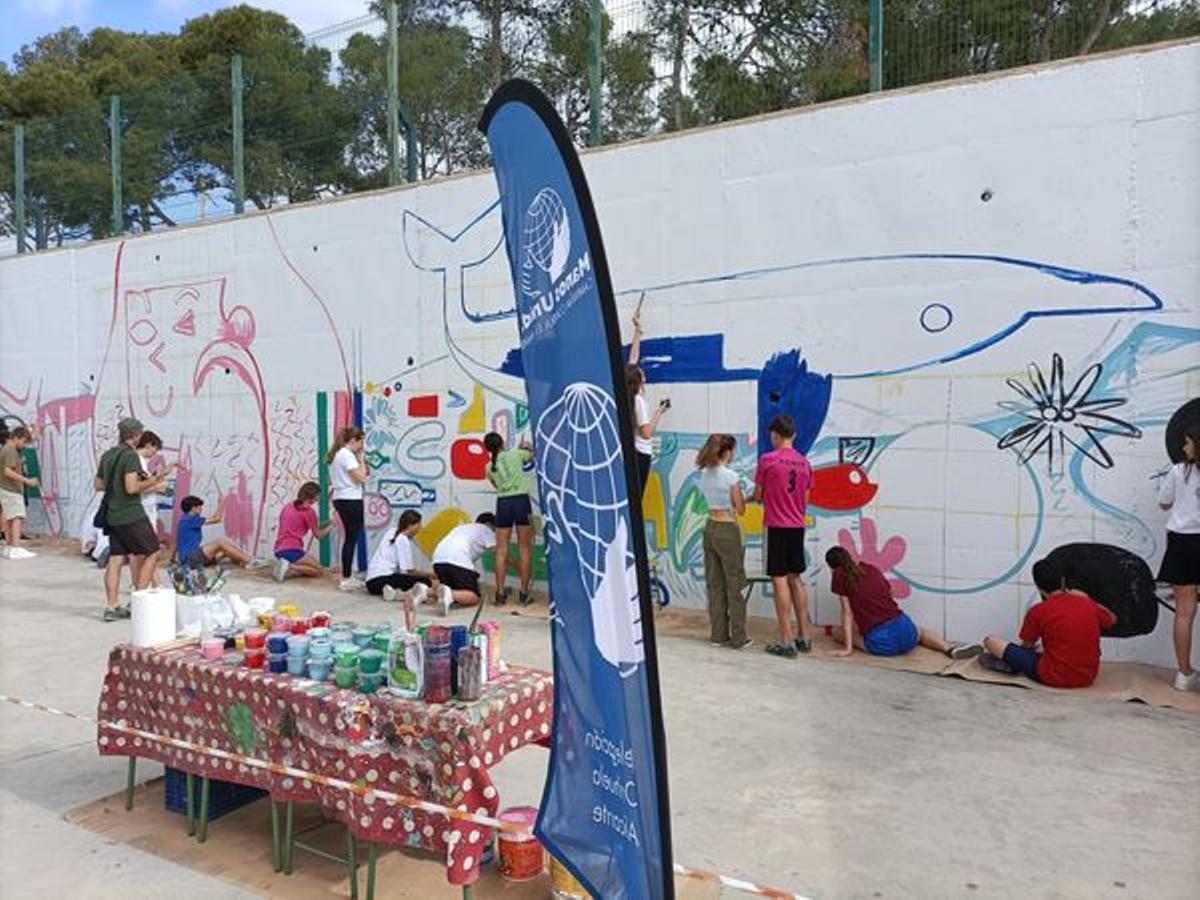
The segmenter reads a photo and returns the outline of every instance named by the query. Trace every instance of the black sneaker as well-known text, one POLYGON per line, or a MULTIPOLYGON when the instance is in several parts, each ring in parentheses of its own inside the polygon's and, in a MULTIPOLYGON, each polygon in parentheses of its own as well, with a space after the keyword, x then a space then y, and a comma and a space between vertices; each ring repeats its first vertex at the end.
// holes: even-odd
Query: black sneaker
POLYGON ((107 623, 120 620, 126 618, 119 607, 106 607, 103 610, 101 616, 102 622, 107 623))
POLYGON ((812 647, 811 642, 801 639, 797 639, 794 643, 795 648, 798 653, 807 654, 811 652, 812 647))
POLYGON ((496 593, 494 601, 494 606, 503 606, 507 604, 509 597, 509 589, 504 589, 504 590, 496 593))
POLYGON ((988 670, 1006 674, 1015 674, 1015 670, 1006 662, 1001 658, 997 657, 986 651, 978 655, 978 661, 981 667, 988 670))
POLYGON ((520 591, 518 602, 523 607, 527 607, 533 603, 533 599, 529 591, 520 591))
POLYGON ((794 645, 774 644, 766 645, 765 651, 769 654, 785 658, 794 659, 797 655, 797 650, 794 645))
POLYGON ((946 654, 950 659, 957 660, 969 659, 980 655, 983 651, 982 645, 976 643, 970 644, 960 644, 956 643, 951 645, 946 654))

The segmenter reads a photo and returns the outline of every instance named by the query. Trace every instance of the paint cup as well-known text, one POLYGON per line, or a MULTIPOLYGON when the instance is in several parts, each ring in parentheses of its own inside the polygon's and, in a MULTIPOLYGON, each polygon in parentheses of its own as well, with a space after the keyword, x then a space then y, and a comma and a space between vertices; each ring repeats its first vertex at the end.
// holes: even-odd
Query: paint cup
POLYGON ((279 654, 283 654, 287 652, 288 640, 291 632, 281 631, 275 631, 267 635, 266 642, 266 648, 270 653, 279 654))
POLYGON ((307 635, 301 634, 294 634, 287 639, 287 651, 289 655, 294 655, 302 657, 308 655, 311 643, 307 635))
POLYGON ((248 629, 243 633, 244 641, 244 645, 247 650, 259 650, 264 649, 267 633, 261 629, 248 629))
POLYGON ((331 669, 331 660, 327 658, 318 658, 310 656, 307 660, 307 670, 310 678, 317 681, 324 681, 328 679, 331 669))
POLYGON ((352 688, 356 686, 358 678, 358 674, 356 668, 349 668, 335 667, 334 672, 334 681, 338 688, 352 688))
POLYGON ((308 647, 308 656, 311 658, 316 658, 332 660, 333 656, 333 646, 331 642, 327 640, 310 640, 308 647))
POLYGON ((371 643, 375 633, 374 627, 368 626, 359 626, 354 629, 352 637, 353 643, 362 648, 369 646, 371 643))
POLYGON ((331 640, 330 629, 326 626, 314 626, 309 628, 307 635, 312 641, 323 640, 327 641, 331 640))
POLYGON ((481 648, 470 646, 460 648, 457 655, 458 699, 468 702, 479 700, 482 692, 482 671, 484 664, 481 648))
POLYGON ((264 667, 266 656, 266 651, 261 648, 254 649, 249 647, 244 654, 244 664, 247 668, 254 669, 260 669, 264 667))
POLYGON ((471 633, 469 640, 469 645, 478 649, 480 653, 481 659, 480 675, 481 687, 486 685, 489 681, 488 670, 489 651, 488 640, 488 635, 482 632, 471 633))
POLYGON ((245 648, 245 639, 244 634, 238 633, 233 640, 233 649, 239 652, 244 652, 245 648))
POLYGON ((451 650, 449 630, 441 626, 431 626, 425 632, 424 643, 425 665, 424 691, 425 701, 432 703, 447 703, 451 698, 451 650))
POLYGON ((480 623, 480 631, 488 637, 488 654, 487 658, 488 680, 493 681, 500 676, 500 662, 501 630, 500 623, 494 620, 488 620, 480 623))
POLYGON ((342 644, 353 644, 353 628, 345 624, 331 626, 330 631, 330 639, 335 646, 342 644))
POLYGON ((318 628, 328 628, 332 620, 331 614, 327 611, 322 610, 320 611, 315 611, 310 618, 310 626, 318 628))
POLYGON ((519 824, 528 828, 530 833, 522 834, 500 831, 499 836, 499 869, 501 876, 510 881, 528 881, 541 875, 545 868, 545 853, 539 841, 533 836, 532 831, 537 818, 537 809, 530 807, 514 807, 501 812, 498 817, 502 822, 519 824))
POLYGON ((288 662, 287 664, 288 657, 286 653, 280 654, 272 653, 268 653, 267 658, 267 668, 269 672, 280 674, 287 672, 288 662))
POLYGON ((342 668, 353 669, 357 667, 360 652, 360 648, 353 644, 339 644, 334 646, 333 650, 337 665, 342 668))
POLYGON ((286 661, 286 669, 289 674, 297 676, 303 676, 307 670, 307 657, 303 656, 297 656, 289 654, 285 657, 286 661))
POLYGON ((364 673, 360 672, 358 676, 358 690, 365 694, 372 694, 376 692, 382 684, 384 676, 382 672, 372 673, 364 673))
POLYGON ((291 617, 278 611, 272 615, 272 630, 276 632, 290 632, 291 626, 291 617))
POLYGON ((305 619, 293 619, 291 623, 291 633, 297 635, 303 635, 309 631, 309 622, 305 619))
POLYGON ((376 674, 381 672, 383 664, 386 654, 374 648, 367 648, 361 650, 358 655, 358 670, 360 674, 376 674))
POLYGON ((201 646, 201 650, 203 658, 210 661, 218 661, 223 658, 225 647, 225 640, 221 637, 211 637, 202 641, 201 646))
POLYGON ((373 636, 371 646, 380 652, 387 653, 389 649, 391 641, 391 634, 390 630, 379 630, 373 636))

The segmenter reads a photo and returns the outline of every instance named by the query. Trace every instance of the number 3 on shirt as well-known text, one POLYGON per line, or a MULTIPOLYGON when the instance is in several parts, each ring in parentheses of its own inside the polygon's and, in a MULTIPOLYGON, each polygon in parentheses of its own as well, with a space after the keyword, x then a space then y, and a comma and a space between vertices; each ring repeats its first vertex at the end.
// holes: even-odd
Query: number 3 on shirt
POLYGON ((789 472, 788 481, 788 493, 790 494, 795 492, 797 474, 795 469, 793 469, 789 472))

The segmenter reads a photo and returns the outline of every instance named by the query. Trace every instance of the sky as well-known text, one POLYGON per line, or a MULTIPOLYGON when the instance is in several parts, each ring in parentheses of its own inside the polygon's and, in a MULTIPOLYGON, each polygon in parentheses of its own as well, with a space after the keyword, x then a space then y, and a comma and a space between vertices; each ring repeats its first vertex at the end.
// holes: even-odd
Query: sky
MULTIPOLYGON (((236 4, 230 0, 0 0, 0 59, 11 66, 13 54, 40 36, 75 24, 85 33, 96 27, 105 26, 127 31, 176 32, 188 19, 236 4)), ((306 34, 367 14, 368 0, 252 0, 250 5, 283 13, 306 34)))

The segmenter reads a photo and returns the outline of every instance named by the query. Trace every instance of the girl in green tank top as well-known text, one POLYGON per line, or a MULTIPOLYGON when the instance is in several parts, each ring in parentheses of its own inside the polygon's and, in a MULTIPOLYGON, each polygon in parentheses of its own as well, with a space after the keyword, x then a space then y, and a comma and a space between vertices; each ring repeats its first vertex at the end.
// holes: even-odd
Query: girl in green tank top
POLYGON ((497 490, 495 566, 496 605, 506 605, 509 593, 505 585, 511 533, 515 527, 517 533, 519 582, 519 603, 524 606, 532 602, 530 591, 533 540, 531 491, 532 479, 526 468, 533 458, 533 448, 525 442, 515 449, 506 449, 503 437, 494 431, 484 437, 484 445, 491 458, 486 470, 487 480, 497 490))

